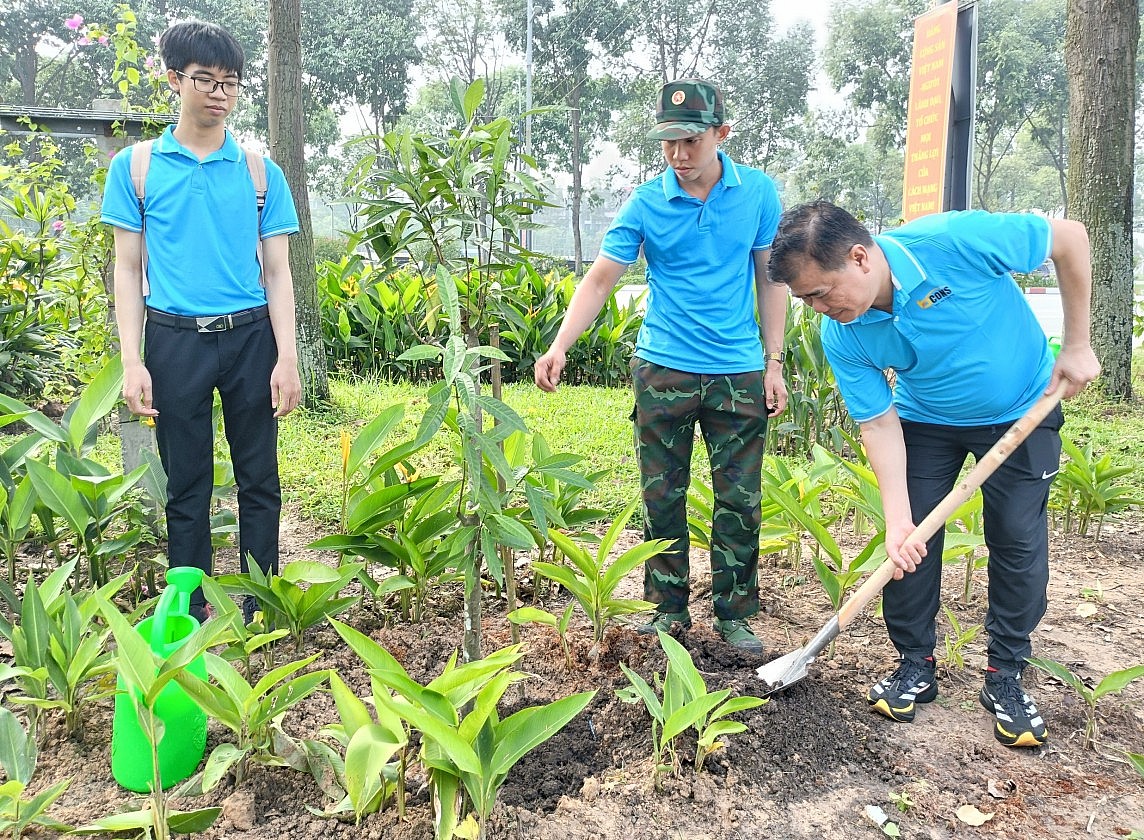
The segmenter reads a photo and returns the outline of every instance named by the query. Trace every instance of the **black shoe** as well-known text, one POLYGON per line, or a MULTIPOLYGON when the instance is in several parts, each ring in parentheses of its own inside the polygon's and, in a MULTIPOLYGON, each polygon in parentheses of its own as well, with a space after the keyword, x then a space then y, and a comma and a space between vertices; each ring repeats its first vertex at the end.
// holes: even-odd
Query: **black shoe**
POLYGON ((990 669, 985 678, 985 683, 980 695, 980 703, 995 717, 994 734, 998 742, 1011 747, 1034 747, 1043 744, 1047 737, 1047 729, 1035 703, 1023 688, 1020 675, 990 669))
POLYGON ((637 627, 636 633, 648 635, 654 634, 661 630, 666 633, 670 633, 672 626, 677 623, 685 629, 689 629, 692 624, 688 609, 678 612, 667 612, 655 611, 648 623, 637 627))
POLYGON ((903 658, 895 671, 872 686, 868 691, 867 700, 876 711, 897 722, 910 722, 915 718, 916 703, 930 703, 937 697, 936 671, 933 657, 928 657, 923 662, 903 658))
POLYGON ((756 655, 761 655, 764 649, 762 644, 745 621, 741 619, 733 619, 723 620, 716 618, 714 622, 714 627, 728 644, 739 650, 756 655))
POLYGON ((200 626, 206 623, 213 615, 213 609, 210 604, 204 603, 200 604, 191 604, 188 608, 188 614, 199 622, 200 626))
POLYGON ((253 595, 245 595, 242 604, 242 609, 244 624, 249 625, 254 621, 255 614, 258 609, 257 601, 253 595))

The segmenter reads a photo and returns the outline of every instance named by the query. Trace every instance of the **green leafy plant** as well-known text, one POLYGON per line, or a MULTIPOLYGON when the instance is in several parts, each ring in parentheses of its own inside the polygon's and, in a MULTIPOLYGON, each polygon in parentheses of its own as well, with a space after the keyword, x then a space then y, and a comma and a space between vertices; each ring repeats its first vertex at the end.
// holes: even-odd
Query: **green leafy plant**
POLYGON ((393 592, 400 592, 402 616, 408 620, 411 616, 409 593, 413 595, 412 616, 419 622, 430 587, 437 581, 450 577, 449 570, 459 564, 472 533, 458 533, 456 511, 453 506, 460 482, 440 482, 440 476, 416 477, 404 465, 422 447, 407 441, 382 450, 383 443, 404 416, 403 406, 393 405, 381 412, 350 441, 348 434, 342 437, 342 532, 316 540, 310 548, 340 551, 344 556, 357 557, 389 567, 397 573, 378 581, 364 569, 357 576, 376 601, 393 592))
POLYGON ((667 668, 661 684, 656 674, 657 687, 662 688, 662 700, 645 679, 621 662, 621 668, 631 684, 629 688, 619 689, 615 692, 622 701, 630 703, 642 701, 652 718, 653 763, 657 773, 663 771, 678 772, 678 764, 674 740, 689 728, 694 728, 697 736, 697 745, 694 763, 695 771, 700 772, 707 756, 724 746, 720 739, 746 730, 746 724, 728 719, 731 714, 764 705, 768 700, 749 696, 730 697, 731 689, 727 688, 709 693, 703 680, 686 649, 670 635, 658 630, 660 643, 668 659, 667 668))
POLYGON ((1115 483, 1117 479, 1132 472, 1134 468, 1127 465, 1113 465, 1111 453, 1096 458, 1091 441, 1082 449, 1073 441, 1062 435, 1062 447, 1069 459, 1061 468, 1054 484, 1050 505, 1058 517, 1063 516, 1063 527, 1066 532, 1076 528, 1076 533, 1086 537, 1095 521, 1095 538, 1099 540, 1105 517, 1142 504, 1140 500, 1133 496, 1128 486, 1115 483))
POLYGON ((846 409, 821 342, 821 315, 808 306, 793 306, 788 320, 784 340, 787 356, 785 364, 786 381, 791 385, 787 412, 780 418, 780 422, 768 424, 767 451, 781 455, 799 456, 817 443, 838 454, 843 454, 848 434, 852 436, 856 429, 846 409))
POLYGON ((253 558, 248 558, 248 574, 218 576, 217 581, 224 591, 233 594, 254 595, 265 614, 269 625, 287 629, 294 640, 296 650, 301 651, 306 630, 358 602, 362 596, 340 596, 341 591, 365 568, 363 563, 347 563, 334 568, 318 562, 298 560, 287 564, 278 575, 264 573, 253 558))
POLYGON ((83 711, 86 704, 114 693, 113 685, 105 685, 92 689, 92 683, 111 673, 110 655, 104 648, 108 633, 106 626, 94 621, 100 599, 110 599, 126 583, 127 575, 116 578, 94 593, 75 595, 67 588, 67 582, 75 566, 75 560, 53 571, 39 586, 30 575, 21 601, 20 622, 14 625, 0 617, 0 633, 10 640, 17 665, 31 669, 22 681, 26 694, 14 699, 40 710, 58 709, 64 712, 66 731, 70 737, 83 737, 83 711))
POLYGON ((1104 677, 1092 688, 1079 676, 1060 663, 1053 660, 1030 657, 1028 662, 1074 690, 1086 704, 1086 723, 1084 737, 1084 748, 1093 748, 1097 732, 1097 721, 1096 716, 1098 703, 1104 696, 1120 692, 1132 682, 1144 675, 1144 663, 1113 672, 1104 677))
POLYGON ((0 785, 0 830, 15 840, 19 840, 30 826, 40 826, 58 832, 67 832, 72 827, 48 816, 46 811, 66 790, 70 783, 70 779, 59 782, 27 799, 22 796, 34 773, 38 758, 38 749, 35 737, 24 729, 10 710, 0 707, 0 763, 7 781, 0 785))
POLYGON ((481 394, 481 373, 490 366, 509 360, 505 352, 482 343, 492 321, 490 309, 503 273, 529 255, 519 237, 534 210, 546 204, 543 191, 530 175, 534 161, 520 153, 512 121, 504 118, 482 122, 478 113, 486 88, 480 79, 468 85, 454 78, 448 92, 463 127, 442 140, 411 132, 392 132, 381 139, 384 159, 365 157, 353 198, 363 208, 360 240, 374 250, 379 261, 390 266, 400 254, 422 274, 432 305, 426 314, 420 343, 399 355, 399 361, 415 363, 440 360, 441 378, 431 388, 414 444, 423 446, 444 427, 457 435, 456 459, 461 475, 458 526, 473 529, 462 567, 465 577, 465 657, 470 660, 480 657, 480 578, 483 565, 500 584, 504 578, 499 549, 533 549, 532 535, 516 520, 504 515, 504 499, 497 485, 497 475, 510 487, 516 482, 498 444, 510 433, 527 429, 517 413, 500 400, 481 394), (497 421, 491 430, 485 430, 486 414, 497 421), (465 242, 465 256, 457 253, 457 243, 465 242))
POLYGON ((988 555, 979 556, 978 552, 985 545, 983 511, 983 498, 981 492, 975 492, 971 497, 961 504, 946 523, 942 562, 950 565, 964 560, 964 570, 962 603, 969 604, 971 600, 974 575, 975 571, 986 567, 988 563, 988 555))
POLYGON ((424 685, 418 684, 388 652, 364 635, 336 621, 330 622, 368 667, 372 679, 394 693, 374 690, 375 700, 422 734, 421 761, 428 772, 435 812, 437 840, 450 840, 458 831, 462 789, 467 793, 478 818, 474 827, 470 818, 460 829, 464 836, 485 837, 485 824, 509 771, 522 757, 558 732, 592 700, 595 690, 572 695, 547 705, 523 708, 501 721, 496 708, 508 686, 526 677, 508 670, 522 656, 519 646, 510 646, 481 659, 458 665, 456 653, 450 657, 441 675, 424 685))
POLYGON ((944 636, 944 654, 939 661, 947 670, 955 668, 960 669, 965 668, 964 649, 975 641, 983 629, 983 625, 973 625, 964 629, 954 613, 943 603, 942 608, 952 630, 944 636))
POLYGON ((624 552, 609 565, 608 557, 617 539, 641 502, 638 498, 632 500, 613 522, 599 544, 594 557, 572 539, 554 530, 550 532, 550 538, 569 561, 570 567, 546 562, 534 562, 534 572, 564 586, 575 599, 592 623, 593 639, 597 646, 603 639, 606 626, 614 618, 651 609, 655 606, 646 600, 615 598, 615 591, 626 575, 669 545, 669 541, 659 540, 643 542, 624 552))
POLYGON ((214 620, 228 629, 219 640, 227 646, 220 655, 229 662, 242 662, 244 676, 249 680, 252 675, 250 658, 262 650, 264 667, 268 670, 274 666, 270 648, 274 642, 289 635, 289 631, 283 628, 265 629, 257 622, 245 623, 243 613, 220 585, 211 576, 204 576, 201 584, 206 599, 214 608, 214 620))
POLYGON ((891 802, 897 809, 900 813, 907 813, 915 804, 907 791, 898 792, 892 791, 888 794, 891 802))
POLYGON ((355 695, 335 672, 330 673, 330 688, 339 716, 339 722, 322 728, 322 733, 332 737, 340 746, 342 754, 335 752, 322 742, 304 741, 315 778, 333 780, 324 785, 337 803, 325 811, 310 810, 323 816, 352 812, 358 825, 363 816, 380 811, 391 797, 395 799, 399 815, 404 813, 405 746, 409 743, 404 721, 374 696, 369 706, 355 695))
POLYGON ((568 641, 568 628, 575 605, 575 601, 568 604, 561 616, 557 616, 547 611, 532 607, 521 607, 507 614, 507 619, 516 624, 534 623, 552 627, 557 633, 564 657, 566 669, 571 670, 573 666, 573 662, 568 641))
POLYGON ((208 792, 231 771, 238 784, 246 777, 248 765, 251 761, 265 765, 292 766, 280 753, 296 752, 280 725, 281 719, 288 710, 322 687, 328 677, 329 671, 319 670, 293 676, 317 659, 317 655, 285 664, 268 672, 252 685, 224 658, 207 652, 204 656, 207 672, 216 682, 205 682, 186 672, 177 677, 180 686, 212 718, 231 731, 235 737, 234 743, 220 743, 210 754, 199 779, 199 789, 208 792))

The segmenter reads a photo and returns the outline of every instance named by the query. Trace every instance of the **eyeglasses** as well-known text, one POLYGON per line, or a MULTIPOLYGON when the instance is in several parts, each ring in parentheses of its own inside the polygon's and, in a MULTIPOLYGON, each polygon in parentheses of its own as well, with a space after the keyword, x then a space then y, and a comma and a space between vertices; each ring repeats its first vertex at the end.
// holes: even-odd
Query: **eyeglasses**
POLYGON ((232 98, 237 97, 241 92, 244 86, 240 83, 235 81, 218 81, 209 77, 193 76, 174 70, 177 76, 190 80, 196 91, 206 94, 212 94, 221 87, 225 95, 232 98))

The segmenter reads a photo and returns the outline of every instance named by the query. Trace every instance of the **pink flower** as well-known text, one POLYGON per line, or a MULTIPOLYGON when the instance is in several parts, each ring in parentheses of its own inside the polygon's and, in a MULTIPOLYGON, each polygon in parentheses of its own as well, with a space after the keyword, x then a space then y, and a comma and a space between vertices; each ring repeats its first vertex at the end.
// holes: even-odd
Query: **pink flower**
POLYGON ((54 232, 58 233, 62 232, 65 226, 63 220, 57 220, 52 223, 52 228, 54 232))
POLYGON ((144 68, 151 69, 155 67, 155 59, 151 56, 147 56, 144 61, 144 68))
POLYGON ((92 43, 91 39, 86 36, 81 36, 77 41, 78 44, 82 46, 88 45, 92 43))
POLYGON ((74 31, 79 29, 83 25, 84 19, 81 15, 77 14, 65 20, 65 26, 69 29, 74 31))
POLYGON ((106 45, 109 43, 109 39, 107 35, 103 35, 98 38, 98 43, 101 45, 106 45))

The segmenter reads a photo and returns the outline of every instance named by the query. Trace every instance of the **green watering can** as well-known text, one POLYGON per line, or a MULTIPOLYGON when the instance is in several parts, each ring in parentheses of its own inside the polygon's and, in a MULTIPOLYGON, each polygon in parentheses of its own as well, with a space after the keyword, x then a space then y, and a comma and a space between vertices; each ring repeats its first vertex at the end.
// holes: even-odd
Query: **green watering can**
MULTIPOLYGON (((165 728, 158 747, 159 770, 162 789, 166 789, 189 777, 197 768, 205 752, 207 725, 206 713, 172 680, 158 695, 153 710, 165 728)), ((143 620, 134 627, 158 657, 167 659, 201 626, 189 613, 190 596, 201 583, 203 571, 192 567, 170 568, 165 575, 167 583, 152 617, 143 620)), ((113 776, 123 788, 146 794, 151 791, 153 775, 151 745, 139 723, 134 704, 121 677, 117 681, 111 747, 111 767, 113 776)), ((200 655, 188 666, 187 671, 206 681, 207 677, 205 662, 200 655)))

